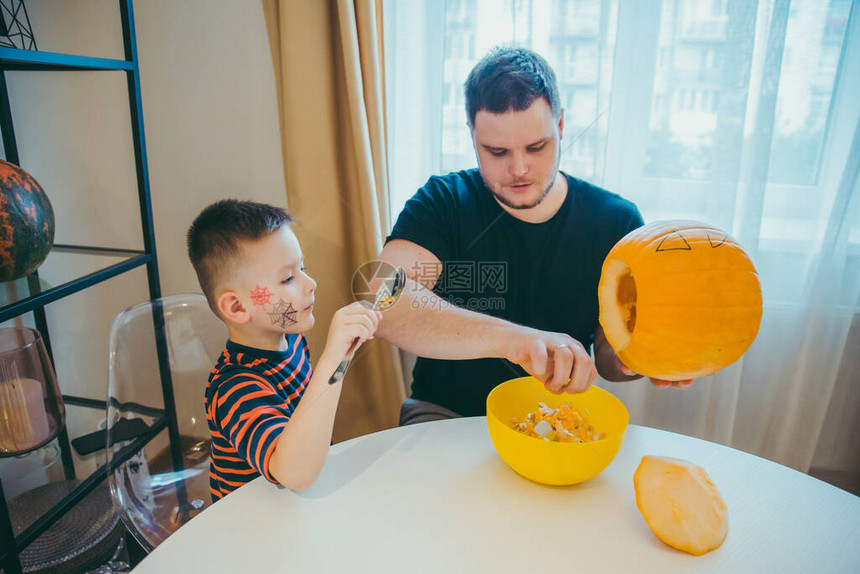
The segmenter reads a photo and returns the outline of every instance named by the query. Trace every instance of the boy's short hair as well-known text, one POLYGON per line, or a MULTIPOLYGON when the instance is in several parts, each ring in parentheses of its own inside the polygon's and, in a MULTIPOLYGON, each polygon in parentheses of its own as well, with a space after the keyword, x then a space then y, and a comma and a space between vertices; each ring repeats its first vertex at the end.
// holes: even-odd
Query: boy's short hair
POLYGON ((555 73, 543 57, 528 49, 516 47, 496 47, 481 59, 471 71, 464 85, 468 125, 472 128, 478 111, 485 110, 495 114, 500 114, 509 110, 520 111, 527 110, 537 98, 544 97, 550 106, 555 119, 560 117, 561 107, 558 88, 555 73))
POLYGON ((187 246, 189 258, 195 270, 202 290, 214 312, 218 314, 215 289, 225 274, 233 269, 243 241, 257 241, 293 222, 293 218, 285 209, 267 204, 231 199, 225 199, 214 203, 205 208, 194 220, 187 233, 187 246))

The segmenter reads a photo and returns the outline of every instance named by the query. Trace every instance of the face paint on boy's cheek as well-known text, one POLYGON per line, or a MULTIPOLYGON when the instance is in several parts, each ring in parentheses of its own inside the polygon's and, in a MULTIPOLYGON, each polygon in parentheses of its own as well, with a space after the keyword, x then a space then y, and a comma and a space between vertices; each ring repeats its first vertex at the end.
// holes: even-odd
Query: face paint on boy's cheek
POLYGON ((291 303, 286 303, 282 298, 276 303, 272 304, 272 310, 267 312, 271 320, 273 325, 277 325, 282 328, 286 328, 299 322, 296 318, 298 311, 294 309, 291 303))
POLYGON ((268 303, 273 295, 267 288, 257 285, 255 289, 250 293, 250 297, 254 305, 264 307, 268 303))

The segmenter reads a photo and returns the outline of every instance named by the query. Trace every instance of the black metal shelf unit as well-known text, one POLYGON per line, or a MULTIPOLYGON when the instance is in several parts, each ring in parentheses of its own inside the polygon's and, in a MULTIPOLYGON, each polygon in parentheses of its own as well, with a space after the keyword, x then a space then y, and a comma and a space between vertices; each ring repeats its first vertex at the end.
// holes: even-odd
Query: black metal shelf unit
MULTIPOLYGON (((144 249, 140 251, 81 246, 55 245, 51 253, 87 254, 120 258, 118 262, 100 265, 97 271, 71 278, 45 290, 36 271, 26 279, 27 295, 0 306, 0 323, 31 311, 36 325, 43 338, 52 361, 53 357, 44 306, 48 304, 141 266, 146 266, 150 298, 155 299, 161 295, 156 253, 147 163, 137 50, 132 0, 119 0, 125 60, 85 57, 75 55, 0 47, 0 125, 7 161, 20 165, 6 78, 6 71, 102 71, 126 74, 136 167, 137 183, 144 249)), ((94 473, 80 480, 76 488, 16 537, 0 483, 0 568, 7 574, 19 574, 22 570, 19 554, 102 482, 107 476, 106 466, 100 466, 94 473)), ((126 456, 118 458, 116 464, 131 456, 167 427, 171 439, 177 436, 172 387, 169 377, 162 377, 165 415, 143 435, 123 449, 126 456)), ((64 427, 58 437, 66 479, 76 479, 68 433, 64 427)), ((106 401, 63 394, 66 403, 85 407, 106 409, 106 401)), ((159 363, 166 363, 166 351, 159 344, 159 363)))

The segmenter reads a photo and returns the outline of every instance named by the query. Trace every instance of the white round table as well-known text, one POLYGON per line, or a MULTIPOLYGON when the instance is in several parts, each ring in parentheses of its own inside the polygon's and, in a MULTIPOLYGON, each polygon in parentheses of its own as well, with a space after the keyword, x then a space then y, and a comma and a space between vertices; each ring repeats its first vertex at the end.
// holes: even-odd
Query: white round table
POLYGON ((860 573, 860 498, 797 471, 727 447, 673 433, 631 425, 619 454, 609 467, 590 481, 568 487, 549 487, 530 482, 510 470, 494 451, 483 417, 434 422, 383 431, 334 445, 317 483, 307 492, 297 493, 258 479, 210 507, 163 543, 134 570, 135 574, 175 572, 235 573, 240 572, 364 572, 393 573, 508 572, 520 574, 567 572, 751 572, 860 573), (632 477, 643 455, 681 457, 704 467, 725 498, 730 522, 728 537, 721 547, 699 558, 668 547, 653 534, 636 508, 632 477))

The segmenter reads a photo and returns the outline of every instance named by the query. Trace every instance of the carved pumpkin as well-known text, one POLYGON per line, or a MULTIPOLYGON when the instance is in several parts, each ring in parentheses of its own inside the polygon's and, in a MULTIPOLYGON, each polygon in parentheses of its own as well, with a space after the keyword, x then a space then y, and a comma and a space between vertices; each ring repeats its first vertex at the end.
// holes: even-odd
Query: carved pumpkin
POLYGON ((759 328, 762 311, 761 289, 756 270, 744 249, 723 231, 699 222, 678 220, 654 222, 629 233, 616 244, 605 259, 599 284, 600 322, 608 341, 624 364, 639 374, 665 380, 681 380, 709 375, 738 360, 755 339, 759 328))
POLYGON ((54 232, 54 214, 47 195, 33 177, 15 164, 0 160, 0 281, 12 280, 28 275, 37 269, 45 259, 53 246, 54 232))

